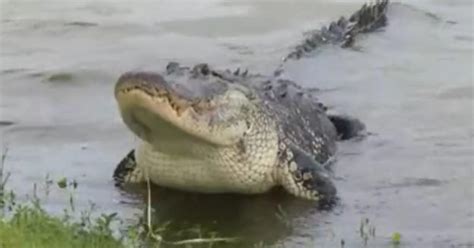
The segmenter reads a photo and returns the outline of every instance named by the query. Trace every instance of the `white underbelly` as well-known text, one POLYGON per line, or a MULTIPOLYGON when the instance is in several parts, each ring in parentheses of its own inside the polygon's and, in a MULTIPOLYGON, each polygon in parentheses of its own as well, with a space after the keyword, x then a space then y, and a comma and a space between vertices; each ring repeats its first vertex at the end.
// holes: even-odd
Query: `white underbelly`
MULTIPOLYGON (((233 192, 238 193, 260 193, 268 190, 275 185, 274 181, 271 176, 271 167, 259 166, 243 166, 235 163, 228 157, 215 154, 211 154, 203 159, 197 159, 190 157, 165 154, 153 149, 149 144, 143 143, 137 150, 136 157, 139 168, 143 170, 154 184, 177 189, 188 191, 211 193, 233 192)), ((208 151, 202 151, 204 155, 208 151)))

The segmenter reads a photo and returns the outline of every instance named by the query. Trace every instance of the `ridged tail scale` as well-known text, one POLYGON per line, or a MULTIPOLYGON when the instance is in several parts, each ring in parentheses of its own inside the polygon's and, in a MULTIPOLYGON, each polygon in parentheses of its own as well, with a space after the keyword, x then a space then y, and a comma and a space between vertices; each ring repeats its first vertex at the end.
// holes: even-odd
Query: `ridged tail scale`
POLYGON ((317 49, 322 45, 329 44, 335 44, 345 48, 350 47, 354 44, 354 38, 358 35, 363 33, 375 31, 377 29, 386 25, 387 21, 386 12, 389 1, 387 0, 380 0, 382 1, 377 1, 373 4, 365 4, 348 19, 342 17, 336 22, 332 22, 328 27, 324 27, 319 30, 314 30, 310 36, 306 39, 284 58, 284 62, 290 59, 298 59, 307 54, 308 54, 317 49))

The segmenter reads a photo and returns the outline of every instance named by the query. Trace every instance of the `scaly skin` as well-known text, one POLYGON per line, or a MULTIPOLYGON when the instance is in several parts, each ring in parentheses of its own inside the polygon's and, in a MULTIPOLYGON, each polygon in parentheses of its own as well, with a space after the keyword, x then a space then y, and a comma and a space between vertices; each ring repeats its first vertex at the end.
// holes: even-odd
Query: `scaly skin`
POLYGON ((282 186, 291 194, 309 200, 332 199, 336 194, 336 190, 323 166, 335 154, 338 137, 349 138, 363 129, 363 123, 347 117, 331 117, 326 114, 325 107, 314 98, 308 90, 302 88, 296 83, 281 76, 286 61, 310 55, 312 51, 326 44, 335 44, 350 48, 358 34, 370 31, 385 25, 387 1, 382 1, 370 6, 365 5, 347 20, 343 18, 327 27, 315 32, 285 58, 281 65, 271 77, 254 74, 216 70, 203 63, 190 68, 181 66, 177 63, 169 63, 164 73, 140 72, 123 73, 116 85, 115 94, 124 123, 143 141, 141 145, 125 157, 115 170, 114 177, 118 184, 143 182, 148 178, 157 185, 185 190, 210 193, 229 192, 250 194, 263 193, 276 186, 282 186))

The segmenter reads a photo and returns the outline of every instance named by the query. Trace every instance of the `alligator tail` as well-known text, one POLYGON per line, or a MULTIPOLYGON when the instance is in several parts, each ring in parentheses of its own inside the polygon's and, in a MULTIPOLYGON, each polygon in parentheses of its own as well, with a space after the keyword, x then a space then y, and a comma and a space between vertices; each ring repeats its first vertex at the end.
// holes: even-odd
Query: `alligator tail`
POLYGON ((328 27, 324 27, 318 30, 312 31, 308 38, 306 39, 284 58, 284 61, 291 59, 298 59, 310 53, 325 44, 334 44, 339 45, 344 48, 351 47, 354 43, 355 37, 360 34, 374 31, 387 25, 386 9, 388 8, 389 0, 378 0, 372 4, 365 4, 348 18, 342 17, 336 22, 332 22, 328 27))

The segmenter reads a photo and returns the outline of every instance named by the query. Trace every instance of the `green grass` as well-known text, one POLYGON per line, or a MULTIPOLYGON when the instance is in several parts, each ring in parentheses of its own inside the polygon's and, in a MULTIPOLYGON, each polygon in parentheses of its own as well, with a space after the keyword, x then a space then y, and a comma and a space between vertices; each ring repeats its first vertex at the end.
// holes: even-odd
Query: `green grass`
POLYGON ((78 247, 124 247, 121 241, 114 238, 108 226, 97 223, 88 227, 80 223, 76 223, 50 215, 40 208, 36 206, 20 206, 15 209, 13 215, 9 218, 0 220, 0 248, 6 248, 15 247, 22 248, 45 247, 58 248, 69 247, 73 248, 78 247))
MULTIPOLYGON (((35 192, 33 198, 30 202, 19 204, 16 201, 16 197, 13 191, 7 192, 5 187, 9 178, 9 174, 5 172, 4 168, 7 155, 7 148, 2 153, 0 160, 0 248, 64 248, 69 247, 73 248, 78 247, 112 247, 116 248, 125 247, 125 238, 128 238, 129 247, 136 247, 130 242, 134 241, 136 236, 132 236, 133 232, 129 232, 130 235, 124 236, 120 238, 115 237, 110 226, 112 222, 116 220, 116 214, 102 215, 96 219, 91 218, 91 212, 84 212, 80 219, 73 219, 65 208, 64 215, 58 216, 52 215, 46 212, 41 206, 40 201, 35 192)), ((66 179, 60 179, 57 183, 59 188, 65 189, 69 186, 74 189, 78 186, 75 181, 68 183, 66 179)), ((71 195, 70 208, 74 211, 73 201, 71 195)))

